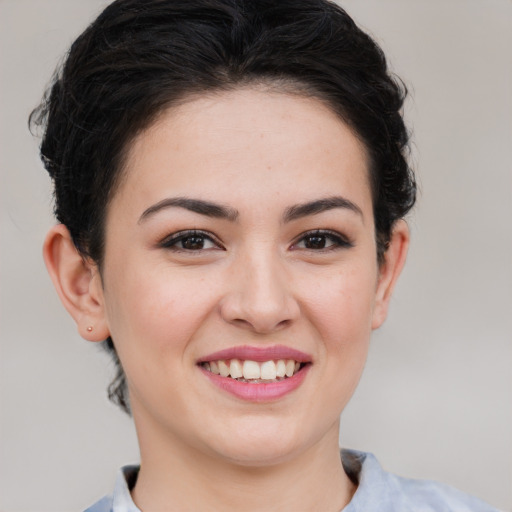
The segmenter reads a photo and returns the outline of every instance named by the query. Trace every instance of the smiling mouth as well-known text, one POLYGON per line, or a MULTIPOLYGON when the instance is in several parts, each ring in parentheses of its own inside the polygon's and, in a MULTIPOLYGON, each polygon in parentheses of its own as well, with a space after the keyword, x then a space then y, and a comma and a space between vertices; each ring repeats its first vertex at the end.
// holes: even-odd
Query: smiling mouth
POLYGON ((237 381, 257 384, 264 383, 279 382, 294 376, 297 373, 308 363, 304 363, 291 359, 282 359, 259 362, 251 360, 230 359, 232 360, 213 360, 200 363, 200 367, 207 371, 225 378, 229 378, 237 381))

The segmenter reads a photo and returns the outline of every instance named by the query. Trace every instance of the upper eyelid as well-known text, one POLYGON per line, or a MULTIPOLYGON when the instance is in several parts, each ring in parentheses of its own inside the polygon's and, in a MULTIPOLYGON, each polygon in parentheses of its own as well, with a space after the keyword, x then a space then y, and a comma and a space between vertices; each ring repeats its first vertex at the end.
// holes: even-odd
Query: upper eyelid
MULTIPOLYGON (((182 238, 189 236, 199 235, 209 239, 214 243, 224 249, 225 247, 222 241, 214 233, 200 229, 185 229, 170 234, 161 239, 159 243, 160 246, 165 246, 173 242, 177 242, 182 238)), ((317 228, 303 232, 296 236, 291 243, 292 247, 299 243, 305 237, 317 235, 322 236, 330 236, 342 242, 348 246, 353 246, 353 241, 346 235, 337 231, 329 229, 321 229, 317 228)))
POLYGON ((315 235, 322 236, 329 236, 342 242, 348 247, 352 247, 354 244, 352 240, 347 236, 337 231, 328 229, 312 229, 314 230, 309 230, 297 236, 292 243, 292 247, 296 245, 306 237, 315 235))
POLYGON ((305 237, 315 235, 331 236, 337 238, 343 239, 344 240, 349 241, 349 237, 342 233, 338 231, 330 229, 313 229, 304 232, 295 237, 295 240, 298 241, 305 237))
POLYGON ((173 233, 169 234, 160 240, 159 245, 164 246, 172 242, 178 242, 181 238, 185 238, 188 236, 200 235, 213 241, 217 245, 223 248, 223 245, 219 238, 212 233, 204 230, 198 229, 186 229, 173 233))

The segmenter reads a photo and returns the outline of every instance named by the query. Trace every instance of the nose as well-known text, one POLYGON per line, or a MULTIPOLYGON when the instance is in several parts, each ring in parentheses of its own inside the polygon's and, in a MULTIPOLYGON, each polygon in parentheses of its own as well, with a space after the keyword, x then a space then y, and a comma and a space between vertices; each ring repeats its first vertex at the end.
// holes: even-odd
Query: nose
POLYGON ((221 315, 226 322, 259 334, 271 333, 289 326, 297 319, 300 313, 299 305, 291 289, 291 280, 285 270, 284 265, 278 258, 260 254, 240 258, 231 270, 229 289, 228 293, 224 296, 220 306, 221 315))

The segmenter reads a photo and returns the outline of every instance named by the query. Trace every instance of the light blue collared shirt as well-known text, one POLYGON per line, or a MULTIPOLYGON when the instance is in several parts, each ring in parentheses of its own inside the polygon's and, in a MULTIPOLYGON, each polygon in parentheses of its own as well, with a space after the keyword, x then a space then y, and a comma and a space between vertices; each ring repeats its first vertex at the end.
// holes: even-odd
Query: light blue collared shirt
MULTIPOLYGON (((351 450, 341 450, 341 456, 343 465, 346 472, 352 480, 358 482, 358 488, 351 501, 341 512, 499 512, 498 510, 476 498, 443 484, 426 480, 416 480, 400 477, 384 471, 374 456, 370 454, 351 450)), ((138 466, 126 466, 119 471, 113 494, 105 497, 89 508, 84 512, 141 512, 131 499, 130 490, 134 486, 138 472, 138 466)))

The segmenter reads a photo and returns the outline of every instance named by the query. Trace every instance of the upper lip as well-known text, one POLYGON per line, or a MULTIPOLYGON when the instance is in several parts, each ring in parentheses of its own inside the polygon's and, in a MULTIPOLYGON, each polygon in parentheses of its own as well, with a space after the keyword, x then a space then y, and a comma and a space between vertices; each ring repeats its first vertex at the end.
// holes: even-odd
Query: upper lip
POLYGON ((287 359, 291 359, 302 363, 311 362, 311 357, 307 354, 298 350, 282 345, 276 345, 265 347, 244 345, 229 348, 214 352, 198 359, 199 364, 204 362, 233 359, 248 360, 259 362, 263 362, 272 360, 287 359))

